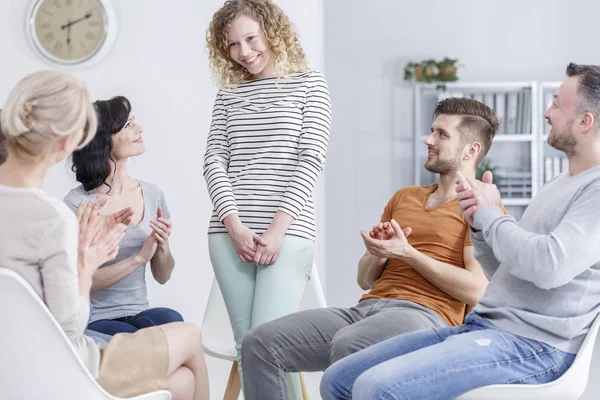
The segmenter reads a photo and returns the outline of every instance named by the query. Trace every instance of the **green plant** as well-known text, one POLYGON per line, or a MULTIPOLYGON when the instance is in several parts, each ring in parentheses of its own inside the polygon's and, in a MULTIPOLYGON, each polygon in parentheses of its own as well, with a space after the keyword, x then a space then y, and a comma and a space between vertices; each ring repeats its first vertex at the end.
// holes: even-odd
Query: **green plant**
POLYGON ((410 62, 405 65, 404 70, 404 80, 408 81, 412 81, 413 79, 418 82, 433 82, 436 78, 436 61, 432 59, 428 59, 417 63, 415 62, 410 62))
POLYGON ((441 67, 456 66, 456 64, 458 61, 458 59, 451 59, 447 57, 443 57, 445 58, 443 59, 437 63, 438 69, 441 65, 441 67))
POLYGON ((419 65, 418 63, 410 62, 406 64, 404 68, 404 79, 405 81, 409 81, 413 79, 414 74, 414 70, 417 65, 419 65))
POLYGON ((413 79, 418 82, 442 82, 435 87, 439 90, 446 90, 445 82, 450 82, 458 80, 457 73, 458 64, 458 59, 452 59, 448 57, 444 57, 440 62, 433 59, 427 59, 420 62, 408 62, 404 68, 404 81, 412 81, 413 79))
POLYGON ((458 64, 457 66, 458 59, 451 59, 446 57, 441 61, 439 61, 436 65, 438 69, 438 73, 437 80, 444 82, 450 82, 458 80, 457 73, 458 64))

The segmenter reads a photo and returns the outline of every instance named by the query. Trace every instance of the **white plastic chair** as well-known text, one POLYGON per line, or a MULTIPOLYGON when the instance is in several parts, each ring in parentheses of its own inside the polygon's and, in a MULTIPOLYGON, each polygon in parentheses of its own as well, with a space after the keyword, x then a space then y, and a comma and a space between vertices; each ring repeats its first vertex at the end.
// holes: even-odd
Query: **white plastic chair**
POLYGON ((600 325, 600 317, 596 317, 572 365, 561 377, 554 381, 546 384, 534 385, 517 384, 513 385, 492 385, 479 388, 471 391, 459 397, 457 400, 538 400, 575 400, 580 398, 584 393, 588 380, 592 356, 600 325))
MULTIPOLYGON (((204 316, 202 327, 203 341, 205 353, 216 358, 233 362, 223 400, 235 400, 239 397, 241 386, 237 363, 237 356, 233 334, 224 301, 216 279, 213 280, 204 316)), ((300 310, 326 307, 326 301, 317 269, 315 264, 313 264, 309 281, 301 302, 300 310)), ((309 399, 302 374, 300 376, 304 400, 309 399)))
MULTIPOLYGON (((0 375, 2 379, 0 386, 0 399, 12 400, 49 399, 72 400, 120 400, 104 391, 88 371, 63 331, 39 296, 19 274, 6 268, 0 268, 0 315, 4 322, 0 330, 0 375)), ((171 394, 167 391, 158 391, 130 398, 127 400, 171 400, 171 394)))

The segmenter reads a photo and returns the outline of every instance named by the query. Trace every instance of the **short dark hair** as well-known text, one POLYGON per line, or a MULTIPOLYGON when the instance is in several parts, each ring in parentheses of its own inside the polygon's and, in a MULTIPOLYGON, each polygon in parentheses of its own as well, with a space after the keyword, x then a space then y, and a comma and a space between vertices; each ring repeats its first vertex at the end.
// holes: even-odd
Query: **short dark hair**
POLYGON ((578 106, 581 111, 589 111, 594 115, 597 125, 600 126, 600 66, 594 65, 582 65, 573 63, 569 63, 566 70, 567 77, 577 77, 579 82, 578 95, 582 98, 582 102, 578 106))
POLYGON ((110 187, 106 180, 110 175, 111 171, 110 162, 116 163, 111 157, 112 147, 112 136, 120 131, 124 127, 127 122, 132 109, 129 100, 123 96, 117 96, 107 100, 99 100, 93 103, 98 117, 98 126, 96 134, 93 140, 82 149, 73 153, 72 158, 73 165, 72 168, 76 175, 76 180, 81 183, 86 191, 90 191, 106 184, 110 187))
POLYGON ((495 111, 486 105, 474 99, 457 97, 451 97, 439 101, 434 111, 433 116, 435 118, 442 114, 451 115, 459 115, 461 119, 458 129, 461 134, 461 141, 465 143, 477 140, 481 143, 481 150, 476 160, 477 166, 482 161, 490 149, 493 139, 498 131, 500 126, 495 111))

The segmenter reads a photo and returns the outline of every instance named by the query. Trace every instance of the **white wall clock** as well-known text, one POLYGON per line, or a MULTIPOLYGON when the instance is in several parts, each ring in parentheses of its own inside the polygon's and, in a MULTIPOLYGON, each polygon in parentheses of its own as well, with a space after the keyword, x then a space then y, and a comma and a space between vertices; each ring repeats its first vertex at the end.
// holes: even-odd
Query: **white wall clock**
POLYGON ((114 9, 110 0, 34 0, 28 15, 27 28, 35 49, 46 59, 62 65, 76 65, 98 60, 107 54, 114 42, 116 36, 117 24, 114 9))

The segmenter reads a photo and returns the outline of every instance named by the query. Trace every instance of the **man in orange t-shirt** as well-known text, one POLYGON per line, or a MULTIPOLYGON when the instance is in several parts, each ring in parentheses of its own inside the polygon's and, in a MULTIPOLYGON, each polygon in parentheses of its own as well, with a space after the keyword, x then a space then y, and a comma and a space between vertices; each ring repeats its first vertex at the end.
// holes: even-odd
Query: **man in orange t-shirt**
POLYGON ((244 367, 245 398, 249 400, 270 398, 273 393, 288 395, 285 372, 325 370, 332 363, 350 354, 397 335, 421 329, 461 325, 467 308, 474 306, 485 291, 487 280, 474 256, 468 226, 459 208, 455 189, 457 171, 474 178, 478 164, 483 160, 499 127, 494 111, 480 102, 464 98, 449 98, 439 102, 434 112, 435 120, 425 141, 428 151, 425 169, 440 175, 438 183, 429 186, 407 187, 397 191, 386 206, 380 222, 368 233, 361 231, 367 250, 359 263, 357 280, 361 288, 370 290, 355 307, 306 310, 285 316, 252 329, 245 337, 242 346, 242 360, 244 367))

